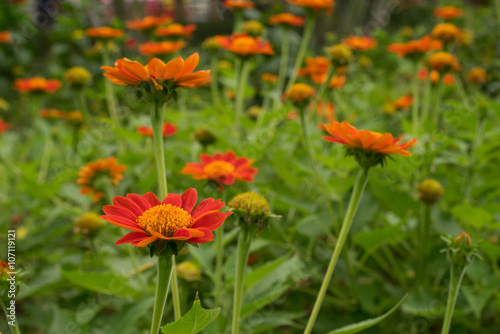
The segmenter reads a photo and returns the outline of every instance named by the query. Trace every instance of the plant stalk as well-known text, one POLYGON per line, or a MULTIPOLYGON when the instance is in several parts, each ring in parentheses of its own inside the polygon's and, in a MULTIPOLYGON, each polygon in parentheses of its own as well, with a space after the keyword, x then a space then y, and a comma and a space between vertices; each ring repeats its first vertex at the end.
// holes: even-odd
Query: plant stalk
POLYGON ((441 334, 448 334, 450 329, 452 319, 454 310, 460 287, 463 278, 466 270, 467 266, 464 266, 461 271, 456 269, 461 269, 452 263, 451 262, 450 269, 450 275, 449 290, 447 302, 443 324, 441 334))
POLYGON ((151 329, 150 334, 158 334, 161 325, 161 321, 163 314, 164 309, 166 302, 169 283, 170 283, 171 275, 174 271, 174 267, 170 256, 158 256, 157 275, 157 282, 155 300, 153 311, 153 315, 151 329))

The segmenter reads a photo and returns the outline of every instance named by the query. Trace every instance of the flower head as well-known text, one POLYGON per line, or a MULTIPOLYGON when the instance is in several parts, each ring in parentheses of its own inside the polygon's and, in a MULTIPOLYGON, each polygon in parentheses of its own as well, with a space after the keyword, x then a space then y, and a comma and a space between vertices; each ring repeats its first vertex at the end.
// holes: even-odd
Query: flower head
POLYGON ((93 212, 88 212, 78 217, 75 223, 75 233, 79 233, 82 232, 86 234, 90 233, 99 229, 103 226, 103 222, 99 215, 93 212))
POLYGON ((459 266, 464 267, 472 263, 475 258, 481 258, 477 244, 473 243, 470 235, 466 232, 461 232, 457 237, 447 236, 443 236, 442 239, 447 243, 447 248, 441 251, 447 252, 447 257, 448 261, 455 265, 459 266))
POLYGON ((301 83, 297 83, 292 85, 290 89, 285 93, 284 98, 290 101, 294 104, 298 106, 306 106, 310 101, 316 94, 316 89, 306 84, 301 83))
POLYGON ((40 115, 42 118, 51 119, 64 119, 66 116, 66 112, 62 110, 60 110, 53 108, 49 108, 51 109, 44 109, 40 110, 40 115))
POLYGON ((88 70, 82 67, 78 66, 76 66, 69 68, 64 74, 64 79, 70 84, 78 87, 82 87, 90 82, 92 78, 92 76, 88 70))
POLYGON ((444 43, 453 41, 458 40, 459 42, 462 38, 463 33, 462 32, 458 27, 450 23, 440 23, 435 26, 432 31, 431 34, 433 38, 440 40, 444 43))
POLYGON ((431 36, 425 36, 418 40, 409 41, 405 43, 393 43, 388 46, 387 51, 397 53, 401 57, 420 57, 424 55, 430 51, 439 50, 442 48, 442 44, 440 41, 431 39, 431 36))
POLYGON ((434 9, 434 15, 439 18, 445 19, 452 19, 463 16, 463 10, 460 8, 453 6, 442 6, 444 7, 439 7, 434 9))
MULTIPOLYGON (((434 70, 433 69, 430 73, 430 80, 433 85, 437 83, 440 79, 440 75, 438 71, 434 70)), ((445 74, 443 77, 443 83, 450 86, 454 84, 454 78, 453 76, 449 74, 445 74)), ((428 71, 425 67, 419 71, 418 76, 420 80, 425 81, 428 79, 428 71)))
POLYGON ((347 38, 342 40, 342 43, 348 47, 352 50, 359 51, 365 51, 370 50, 376 47, 378 43, 376 39, 366 36, 356 36, 352 35, 347 37, 347 38))
POLYGON ((65 118, 69 123, 78 124, 83 122, 83 114, 78 110, 75 110, 67 112, 65 118))
POLYGON ((181 195, 170 193, 161 201, 150 191, 142 196, 128 193, 126 197, 118 196, 113 197, 113 205, 107 205, 102 208, 105 214, 101 218, 114 225, 132 231, 117 241, 116 245, 128 243, 137 247, 152 245, 152 253, 159 255, 165 250, 176 255, 185 242, 195 244, 208 242, 213 240, 213 231, 220 227, 224 221, 232 213, 224 213, 219 211, 224 207, 225 203, 211 198, 205 199, 195 207, 197 199, 197 193, 194 188, 190 188, 181 195))
MULTIPOLYGON (((175 124, 164 122, 163 125, 163 138, 168 137, 173 135, 177 132, 177 128, 175 124)), ((146 136, 153 137, 153 131, 152 127, 144 126, 138 126, 137 128, 137 132, 142 135, 146 136)))
POLYGON ((268 23, 272 25, 280 24, 286 26, 303 26, 305 22, 304 18, 299 16, 296 16, 290 13, 281 13, 279 14, 273 15, 269 18, 268 23))
POLYGON ((228 204, 231 209, 238 217, 243 219, 243 224, 239 224, 244 228, 249 228, 255 226, 261 229, 267 224, 268 220, 271 216, 278 217, 271 214, 270 206, 266 198, 252 191, 240 194, 234 197, 228 204))
POLYGON ((158 27, 155 32, 155 35, 161 37, 172 37, 176 38, 181 37, 191 37, 193 32, 198 28, 195 24, 191 24, 184 26, 180 24, 172 24, 165 27, 158 27))
POLYGON ((6 131, 12 127, 12 124, 10 123, 5 122, 4 120, 0 119, 0 134, 6 131))
POLYGON ((10 105, 5 99, 1 98, 0 99, 0 111, 8 111, 10 109, 10 105))
POLYGON ((228 151, 224 154, 220 153, 216 153, 212 156, 205 153, 200 155, 200 163, 187 163, 185 167, 181 170, 181 174, 191 175, 196 180, 207 180, 216 182, 219 186, 219 190, 223 190, 224 185, 232 185, 237 180, 248 182, 253 182, 255 173, 256 175, 259 170, 251 166, 255 162, 245 157, 237 157, 233 151, 228 151))
POLYGON ((136 20, 127 22, 127 28, 131 29, 132 30, 147 30, 155 28, 161 25, 170 23, 174 20, 171 17, 167 16, 160 17, 150 16, 146 16, 146 17, 136 20))
POLYGON ((225 0, 224 3, 224 7, 234 9, 247 9, 254 8, 255 6, 253 2, 249 0, 225 0))
POLYGON ((331 13, 333 8, 335 5, 335 1, 333 0, 286 0, 288 3, 296 6, 308 8, 312 9, 315 11, 325 10, 328 12, 326 13, 331 13))
POLYGON ((456 56, 444 51, 440 51, 433 54, 428 57, 428 63, 431 68, 439 72, 456 71, 460 70, 460 65, 456 56))
POLYGON ((146 56, 153 57, 161 55, 168 55, 172 54, 185 47, 186 43, 183 41, 178 41, 172 42, 168 41, 160 42, 153 42, 149 41, 139 46, 139 53, 146 56))
POLYGON ((95 28, 90 28, 85 31, 86 35, 90 37, 101 39, 119 38, 123 36, 124 32, 120 29, 114 29, 110 27, 93 27, 95 28))
POLYGON ((255 38, 244 33, 234 33, 230 36, 216 36, 217 41, 221 47, 239 56, 251 56, 259 54, 263 54, 270 55, 275 54, 269 41, 263 42, 260 37, 255 38))
POLYGON ((214 51, 220 49, 220 46, 215 36, 214 36, 206 38, 201 45, 206 49, 210 51, 214 51))
POLYGON ((264 30, 264 25, 260 22, 256 20, 250 20, 245 22, 244 23, 242 29, 245 33, 249 34, 249 35, 257 37, 257 36, 261 35, 264 30))
POLYGON ((207 146, 215 143, 217 139, 216 138, 211 132, 205 129, 201 128, 196 130, 194 134, 196 141, 198 141, 202 146, 206 148, 207 146))
POLYGON ((10 277, 11 274, 9 273, 11 272, 9 264, 1 260, 0 261, 0 279, 4 278, 5 277, 10 277))
POLYGON ((333 75, 331 79, 328 86, 331 89, 339 89, 343 87, 346 81, 346 76, 344 75, 333 75))
POLYGON ((346 122, 333 122, 325 126, 325 130, 332 136, 325 136, 323 139, 330 142, 338 143, 348 146, 347 155, 353 155, 358 163, 363 167, 370 167, 384 163, 386 157, 392 154, 407 156, 411 156, 411 154, 407 149, 411 147, 416 143, 417 139, 413 139, 401 144, 399 138, 395 138, 389 133, 382 134, 377 132, 373 132, 368 130, 358 130, 346 122))
POLYGON ((176 265, 176 268, 178 276, 186 280, 186 281, 191 282, 200 280, 201 276, 202 273, 200 268, 194 263, 189 261, 185 261, 176 265))
POLYGON ((97 202, 104 196, 106 189, 106 185, 110 185, 117 186, 123 178, 123 171, 127 170, 125 165, 119 165, 116 157, 110 157, 106 159, 99 159, 93 163, 87 163, 86 166, 82 167, 79 172, 79 177, 76 183, 81 186, 80 192, 83 194, 87 194, 92 195, 93 202, 97 202))
POLYGON ((262 81, 267 82, 265 83, 273 84, 277 82, 278 76, 276 74, 270 73, 263 73, 261 76, 262 81))
POLYGON ((6 31, 0 31, 0 43, 10 44, 12 41, 12 40, 10 32, 6 31))
POLYGON ((343 44, 337 44, 332 46, 331 46, 326 49, 326 53, 330 56, 331 60, 335 63, 336 66, 343 66, 349 64, 352 60, 353 57, 352 52, 350 48, 343 44))
POLYGON ((309 76, 315 83, 320 84, 324 82, 327 78, 328 74, 327 75, 328 70, 331 65, 331 61, 327 58, 322 56, 316 57, 308 57, 305 59, 306 67, 299 70, 298 74, 301 76, 309 76))
POLYGON ((418 187, 419 197, 421 201, 430 205, 431 205, 438 201, 442 196, 444 192, 444 189, 440 182, 434 179, 426 179, 420 183, 418 187))
POLYGON ((473 67, 475 68, 470 69, 467 75, 468 80, 476 84, 483 84, 487 82, 488 80, 488 75, 485 69, 483 68, 477 67, 473 67))
POLYGON ((40 93, 44 92, 49 93, 55 93, 61 86, 61 82, 56 79, 47 79, 40 77, 32 77, 34 78, 20 79, 16 79, 14 85, 14 89, 15 89, 21 92, 40 93))

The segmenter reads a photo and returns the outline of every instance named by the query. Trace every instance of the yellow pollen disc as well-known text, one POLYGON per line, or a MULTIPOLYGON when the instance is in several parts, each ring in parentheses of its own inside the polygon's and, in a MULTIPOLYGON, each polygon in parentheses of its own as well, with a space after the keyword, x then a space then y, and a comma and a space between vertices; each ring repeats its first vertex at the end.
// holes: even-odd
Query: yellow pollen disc
POLYGON ((179 207, 168 204, 162 204, 153 207, 146 211, 137 219, 136 223, 142 228, 147 231, 154 231, 164 236, 169 237, 173 236, 178 229, 183 228, 189 228, 192 224, 194 219, 191 216, 187 211, 179 207))
POLYGON ((224 161, 213 161, 204 167, 204 171, 208 176, 211 179, 217 179, 225 175, 231 174, 235 171, 235 167, 231 163, 224 161))

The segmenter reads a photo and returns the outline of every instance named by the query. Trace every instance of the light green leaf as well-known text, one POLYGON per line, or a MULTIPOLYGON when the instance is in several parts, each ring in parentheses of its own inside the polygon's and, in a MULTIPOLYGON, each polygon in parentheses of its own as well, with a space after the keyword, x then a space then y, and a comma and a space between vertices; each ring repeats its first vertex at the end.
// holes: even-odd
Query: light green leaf
POLYGON ((244 282, 245 282, 245 286, 248 290, 255 285, 260 281, 270 274, 284 262, 290 255, 288 254, 284 256, 273 261, 269 262, 248 274, 246 276, 244 282))
POLYGON ((213 309, 202 309, 200 301, 197 297, 190 311, 183 316, 179 319, 162 327, 161 330, 163 334, 177 334, 181 333, 186 334, 194 334, 199 332, 212 322, 218 317, 221 308, 213 309))
POLYGON ((349 325, 339 329, 330 332, 327 334, 346 334, 357 333, 361 331, 371 327, 379 323, 389 317, 392 313, 398 309, 400 305, 404 302, 408 295, 406 294, 394 307, 384 314, 378 317, 370 319, 354 324, 349 325))
POLYGON ((465 205, 455 206, 452 210, 452 214, 459 220, 465 222, 478 229, 480 229, 485 225, 491 222, 494 216, 489 212, 481 208, 477 208, 472 206, 468 204, 463 204, 465 205))

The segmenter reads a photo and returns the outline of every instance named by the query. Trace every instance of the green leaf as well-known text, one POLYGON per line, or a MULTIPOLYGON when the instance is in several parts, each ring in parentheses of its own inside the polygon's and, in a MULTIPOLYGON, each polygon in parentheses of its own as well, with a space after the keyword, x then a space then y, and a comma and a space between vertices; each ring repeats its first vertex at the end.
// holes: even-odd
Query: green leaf
POLYGON ((138 322, 146 313, 150 311, 151 305, 153 305, 154 299, 152 298, 147 298, 143 300, 138 302, 134 302, 130 304, 125 306, 120 312, 116 314, 111 317, 107 318, 107 325, 103 333, 112 334, 120 334, 137 333, 137 326, 138 322))
POLYGON ((252 288, 255 285, 260 281, 270 274, 277 268, 286 260, 291 256, 288 254, 284 256, 273 261, 269 262, 248 274, 246 276, 244 281, 245 283, 245 287, 248 289, 252 288))
POLYGON ((180 333, 187 334, 194 334, 199 332, 212 322, 218 317, 221 308, 213 309, 202 309, 200 301, 197 296, 194 302, 193 306, 189 312, 179 319, 162 327, 161 330, 163 334, 176 334, 180 333))
POLYGON ((460 221, 465 222, 478 229, 481 229, 485 225, 491 222, 494 216, 489 212, 481 208, 476 208, 468 204, 463 204, 465 205, 455 206, 452 210, 452 214, 460 221))
POLYGON ((384 320, 388 317, 395 311, 399 308, 399 307, 405 300, 409 296, 406 294, 394 307, 384 314, 378 317, 370 319, 354 324, 349 325, 333 331, 332 331, 327 334, 346 334, 357 333, 361 331, 369 328, 379 323, 384 320))

